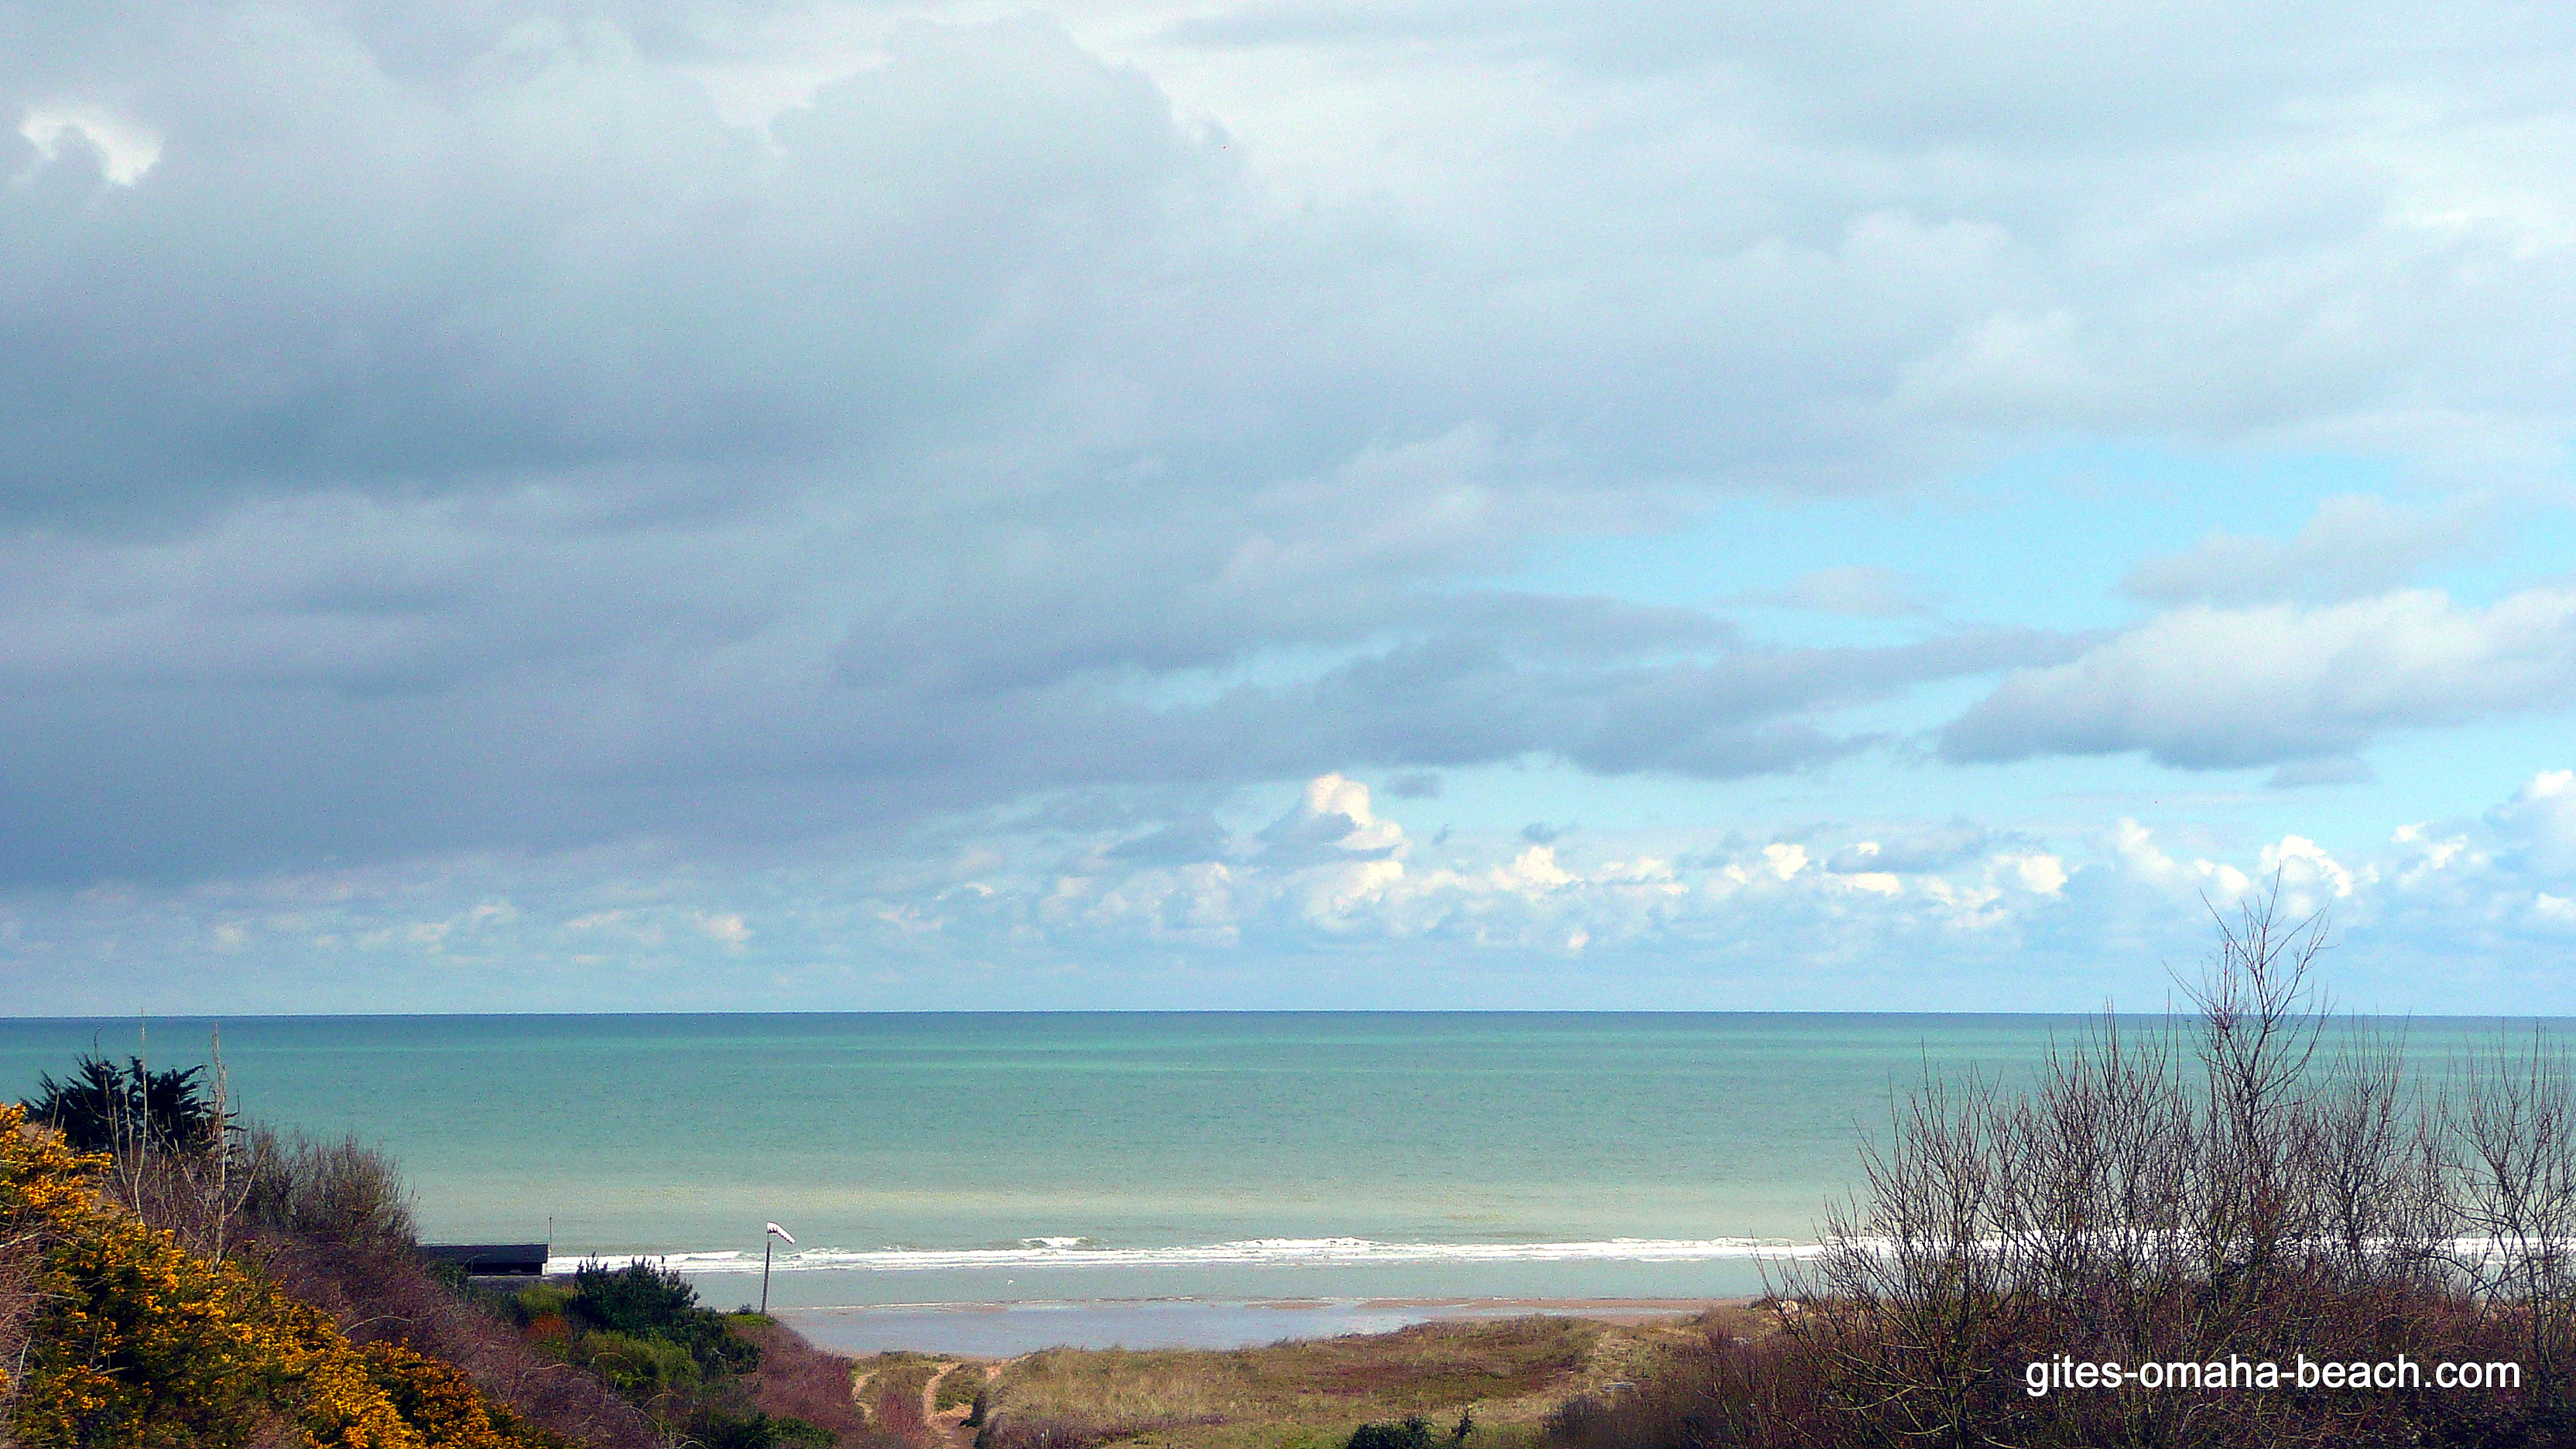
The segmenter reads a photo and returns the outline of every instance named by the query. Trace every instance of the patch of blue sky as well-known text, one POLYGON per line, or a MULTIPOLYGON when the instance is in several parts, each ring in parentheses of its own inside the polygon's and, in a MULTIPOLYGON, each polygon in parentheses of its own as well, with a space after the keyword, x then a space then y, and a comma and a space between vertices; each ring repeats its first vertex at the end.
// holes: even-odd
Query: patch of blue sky
MULTIPOLYGON (((1573 536, 1545 545, 1512 585, 1553 594, 1606 594, 1638 602, 1711 607, 1743 594, 1782 589, 1817 570, 1866 566, 1890 569, 1929 585, 1940 618, 2074 629, 2117 627, 2139 618, 2146 606, 2118 592, 2120 579, 2141 560, 2182 552, 2214 531, 2286 539, 2330 497, 2396 492, 2393 470, 2380 461, 2336 454, 2250 454, 2135 443, 2049 446, 1946 482, 1897 494, 1807 500, 1743 494, 1720 501, 1689 527, 1663 534, 1573 536)), ((1879 643, 1900 620, 1852 619, 1760 609, 1758 635, 1784 643, 1879 643)))
POLYGON ((2562 583, 2576 576, 2576 510, 2560 502, 2526 499, 2504 504, 2487 515, 2471 540, 2457 554, 2429 563, 2419 580, 2467 604, 2484 604, 2535 584, 2562 583))

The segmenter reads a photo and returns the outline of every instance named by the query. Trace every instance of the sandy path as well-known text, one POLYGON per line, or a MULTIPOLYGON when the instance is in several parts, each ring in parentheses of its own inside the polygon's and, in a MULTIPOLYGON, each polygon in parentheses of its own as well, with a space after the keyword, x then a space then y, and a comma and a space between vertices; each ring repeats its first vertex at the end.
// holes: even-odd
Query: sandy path
MULTIPOLYGON (((979 1431, 965 1427, 964 1420, 972 1414, 972 1404, 957 1406, 934 1418, 927 1413, 932 1400, 925 1398, 925 1419, 937 1430, 943 1432, 956 1449, 971 1449, 979 1431)), ((997 1378, 1005 1363, 985 1363, 981 1367, 987 1385, 997 1378)), ((928 1392, 935 1393, 937 1380, 935 1378, 928 1392)))
POLYGON ((938 1413, 935 1408, 935 1397, 938 1385, 947 1372, 956 1366, 956 1361, 945 1361, 935 1364, 929 1377, 922 1387, 920 1404, 921 1422, 935 1432, 940 1428, 938 1413))

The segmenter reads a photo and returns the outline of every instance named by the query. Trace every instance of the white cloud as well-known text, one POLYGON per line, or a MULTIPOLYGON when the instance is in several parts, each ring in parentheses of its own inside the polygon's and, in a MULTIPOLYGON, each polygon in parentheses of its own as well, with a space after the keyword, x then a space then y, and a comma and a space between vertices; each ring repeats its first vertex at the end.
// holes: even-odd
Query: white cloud
POLYGON ((699 933, 729 951, 740 952, 746 948, 753 934, 740 913, 729 913, 714 915, 699 913, 691 923, 699 933))
POLYGON ((2427 517, 2364 495, 2329 499, 2289 543, 2221 533, 2211 535, 2181 555, 2143 562, 2131 570, 2120 587, 2131 596, 2156 602, 2237 605, 2285 600, 2332 602, 2383 593, 2407 583, 2423 565, 2462 549, 2470 540, 2470 529, 2458 514, 2427 517))
POLYGON ((2156 845, 2151 832, 2134 819, 2123 817, 2110 832, 2109 844, 2125 874, 2147 885, 2168 892, 2201 891, 2220 903, 2234 904, 2254 888, 2254 878, 2231 864, 2203 859, 2179 862, 2156 845))
POLYGON ((2576 770, 2541 771, 2523 785, 2511 799, 2488 812, 2487 821, 2503 848, 2513 852, 2525 869, 2542 876, 2576 873, 2576 770))
POLYGON ((40 107, 28 110, 17 131, 36 151, 42 163, 55 163, 75 138, 96 150, 103 176, 112 184, 129 188, 140 182, 161 159, 162 138, 152 130, 95 107, 40 107))
POLYGON ((2133 819, 2094 842, 1984 829, 1985 844, 1923 869, 1860 871, 1810 868, 1878 836, 1958 835, 1965 821, 1816 828, 1804 843, 1670 835, 1681 851, 1641 850, 1633 832, 1590 830, 1575 854, 1497 830, 1427 846, 1331 776, 1309 782, 1285 818, 1365 820, 1370 850, 1171 864, 1075 850, 1083 874, 1063 872, 1064 849, 1033 837, 981 858, 970 890, 941 851, 902 871, 805 862, 711 878, 701 864, 592 856, 352 868, 329 877, 11 901, 0 961, 27 972, 40 962, 94 961, 96 969, 30 976, 29 1009, 84 1011, 142 998, 161 1011, 220 1004, 168 994, 182 988, 218 994, 228 1009, 379 1005, 403 962, 436 958, 438 978, 400 978, 408 1007, 953 1005, 957 989, 1040 1004, 1225 1005, 1246 996, 1180 995, 1118 970, 1152 952, 1270 1005, 1331 1005, 1357 991, 1386 1004, 1570 1005, 1535 963, 1582 956, 1585 999, 1661 1005, 2088 1010, 2107 995, 2151 1006, 2171 989, 2165 972, 2206 950, 2209 909, 2228 910, 2277 879, 2292 913, 2326 912, 2338 937, 2329 983, 2353 1005, 2404 1011, 2576 1009, 2576 979, 2557 970, 2576 898, 2576 857, 2565 853, 2576 773, 2549 771, 2481 819, 2397 827, 2381 845, 2348 848, 2296 831, 2225 849, 2180 847, 2133 819), (309 903, 263 936, 243 904, 289 897, 309 903), (760 928, 725 898, 761 897, 760 928), (510 914, 487 909, 508 879, 510 914))
POLYGON ((2500 714, 2565 708, 2576 696, 2576 590, 2554 586, 2524 590, 2484 607, 2461 607, 2439 591, 2409 590, 2327 607, 2185 608, 2158 616, 2067 664, 2017 672, 1941 732, 1941 753, 1957 761, 2018 759, 2040 754, 2104 754, 2141 749, 2163 763, 2192 768, 2237 767, 2351 753, 2389 729, 2464 723, 2500 714))

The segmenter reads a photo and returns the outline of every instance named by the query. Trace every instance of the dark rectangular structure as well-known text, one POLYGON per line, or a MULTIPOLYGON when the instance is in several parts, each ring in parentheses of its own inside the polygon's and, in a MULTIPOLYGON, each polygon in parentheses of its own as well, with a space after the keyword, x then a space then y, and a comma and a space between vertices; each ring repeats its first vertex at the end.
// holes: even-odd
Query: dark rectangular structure
POLYGON ((551 1245, 544 1243, 514 1244, 420 1244, 417 1251, 429 1260, 459 1267, 469 1276, 524 1277, 542 1276, 551 1245))

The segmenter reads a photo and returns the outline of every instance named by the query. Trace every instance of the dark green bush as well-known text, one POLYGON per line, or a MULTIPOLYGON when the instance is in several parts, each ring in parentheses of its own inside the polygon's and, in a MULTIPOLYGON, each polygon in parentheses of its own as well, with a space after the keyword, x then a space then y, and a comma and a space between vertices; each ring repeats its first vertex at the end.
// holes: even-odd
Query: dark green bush
POLYGON ((567 1320, 588 1334, 612 1333, 671 1346, 688 1356, 705 1380, 756 1368, 760 1356, 756 1346, 731 1332, 722 1315, 699 1305, 697 1294, 677 1273, 640 1260, 613 1269, 600 1262, 585 1262, 575 1273, 572 1291, 563 1308, 567 1320))
POLYGON ((1414 1415, 1397 1424, 1365 1424, 1355 1431, 1348 1442, 1347 1449, 1434 1449, 1435 1440, 1431 1426, 1426 1419, 1414 1415))
POLYGON ((831 1449, 837 1438, 830 1431, 800 1419, 782 1415, 774 1417, 759 1411, 739 1415, 703 1408, 689 1418, 686 1439, 698 1449, 831 1449))

